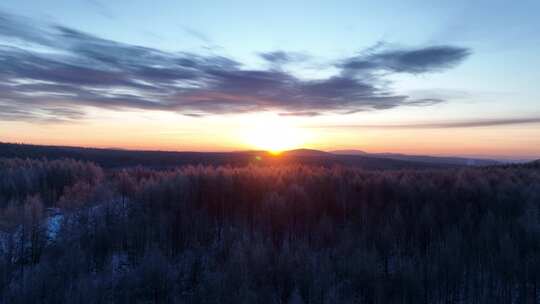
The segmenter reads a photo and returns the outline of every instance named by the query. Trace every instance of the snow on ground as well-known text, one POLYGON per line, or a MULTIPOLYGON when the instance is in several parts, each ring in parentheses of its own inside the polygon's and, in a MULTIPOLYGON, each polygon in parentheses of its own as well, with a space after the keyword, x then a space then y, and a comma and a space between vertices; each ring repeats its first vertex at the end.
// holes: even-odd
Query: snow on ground
POLYGON ((43 223, 47 238, 48 240, 54 241, 59 233, 62 222, 64 218, 64 214, 62 212, 59 208, 47 208, 46 213, 47 215, 43 223))
MULTIPOLYGON (((47 215, 42 224, 42 228, 45 232, 48 241, 51 242, 55 241, 57 237, 61 227, 62 222, 64 218, 64 214, 57 208, 48 208, 46 211, 47 215)), ((0 231, 0 253, 7 250, 9 240, 10 236, 17 240, 20 236, 22 226, 18 225, 20 226, 14 228, 11 232, 0 231)))
POLYGON ((114 253, 112 254, 110 263, 113 274, 119 274, 124 272, 128 270, 130 265, 128 256, 126 253, 122 252, 117 252, 119 253, 114 253))
POLYGON ((1 232, 0 230, 0 253, 5 251, 6 250, 7 250, 9 234, 5 232, 1 232))

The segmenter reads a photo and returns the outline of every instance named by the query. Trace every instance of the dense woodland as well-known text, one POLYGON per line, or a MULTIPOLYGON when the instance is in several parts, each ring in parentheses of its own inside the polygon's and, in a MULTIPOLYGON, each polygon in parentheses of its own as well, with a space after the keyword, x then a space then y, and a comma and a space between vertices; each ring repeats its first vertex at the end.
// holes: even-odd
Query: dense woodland
POLYGON ((142 167, 123 169, 104 169, 92 163, 73 160, 33 160, 0 158, 0 258, 0 303, 475 303, 540 303, 540 169, 538 164, 517 166, 418 170, 413 169, 377 171, 339 166, 327 167, 286 164, 271 166, 189 166, 159 170, 142 167))

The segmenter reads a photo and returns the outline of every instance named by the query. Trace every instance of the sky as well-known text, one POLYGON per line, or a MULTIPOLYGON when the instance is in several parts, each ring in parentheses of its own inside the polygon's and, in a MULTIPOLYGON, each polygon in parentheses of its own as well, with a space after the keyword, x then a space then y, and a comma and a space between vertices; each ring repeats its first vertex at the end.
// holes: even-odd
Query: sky
POLYGON ((25 143, 158 150, 231 151, 250 149, 282 150, 302 147, 325 150, 358 149, 365 151, 526 159, 540 158, 540 42, 539 1, 284 1, 113 1, 93 0, 37 1, 3 0, 0 4, 0 141, 25 143))

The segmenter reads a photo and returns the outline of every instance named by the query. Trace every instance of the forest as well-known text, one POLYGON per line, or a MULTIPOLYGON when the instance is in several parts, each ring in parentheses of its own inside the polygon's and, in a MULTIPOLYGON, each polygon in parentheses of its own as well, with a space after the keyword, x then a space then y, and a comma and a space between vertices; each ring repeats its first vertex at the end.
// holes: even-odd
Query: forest
POLYGON ((255 163, 238 166, 189 165, 164 168, 137 166, 122 168, 105 168, 95 163, 71 159, 19 158, 0 158, 0 303, 387 303, 540 303, 540 167, 539 162, 521 165, 421 169, 369 170, 357 167, 312 165, 289 163, 262 166, 255 163))

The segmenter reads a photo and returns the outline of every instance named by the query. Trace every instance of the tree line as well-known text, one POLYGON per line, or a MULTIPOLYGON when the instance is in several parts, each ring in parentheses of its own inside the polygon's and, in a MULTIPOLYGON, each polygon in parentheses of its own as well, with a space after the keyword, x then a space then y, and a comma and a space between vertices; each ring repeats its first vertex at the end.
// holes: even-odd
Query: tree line
POLYGON ((400 303, 540 303, 540 169, 536 166, 515 166, 434 170, 403 170, 375 171, 344 167, 324 167, 289 164, 276 166, 190 166, 161 170, 140 167, 105 171, 95 164, 70 160, 44 160, 1 159, 0 164, 0 221, 9 233, 0 234, 0 303, 400 303), (62 213, 56 232, 51 233, 51 210, 62 213))

